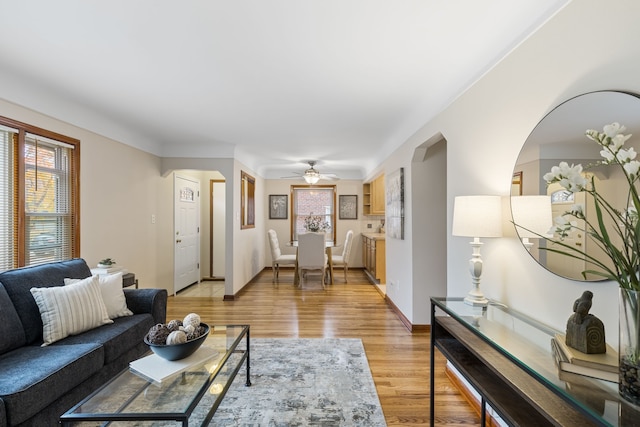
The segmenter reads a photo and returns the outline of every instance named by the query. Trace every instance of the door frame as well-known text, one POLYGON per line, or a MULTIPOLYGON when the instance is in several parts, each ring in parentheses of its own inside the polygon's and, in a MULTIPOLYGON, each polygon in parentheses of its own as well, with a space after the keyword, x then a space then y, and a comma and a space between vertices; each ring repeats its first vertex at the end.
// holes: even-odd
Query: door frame
POLYGON ((173 282, 173 295, 176 296, 178 291, 185 288, 177 289, 178 276, 177 259, 177 254, 175 242, 177 230, 176 224, 178 219, 176 214, 177 204, 176 205, 178 187, 176 184, 178 178, 195 183, 197 188, 196 201, 197 226, 198 230, 197 234, 196 251, 197 274, 196 283, 199 283, 201 278, 200 269, 200 262, 201 228, 201 219, 200 210, 201 206, 200 189, 201 184, 199 179, 188 175, 182 175, 178 173, 174 173, 173 184, 173 209, 174 213, 173 230, 172 238, 174 241, 173 249, 174 247, 173 258, 174 267, 173 282))

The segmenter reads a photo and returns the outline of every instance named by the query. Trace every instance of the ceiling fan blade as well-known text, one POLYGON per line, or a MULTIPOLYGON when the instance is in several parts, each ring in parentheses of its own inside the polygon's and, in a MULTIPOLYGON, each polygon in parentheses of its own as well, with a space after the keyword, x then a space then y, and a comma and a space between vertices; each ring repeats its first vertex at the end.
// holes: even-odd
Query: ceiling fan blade
POLYGON ((328 180, 332 181, 341 179, 337 176, 338 175, 333 174, 320 174, 320 179, 323 180, 328 180))

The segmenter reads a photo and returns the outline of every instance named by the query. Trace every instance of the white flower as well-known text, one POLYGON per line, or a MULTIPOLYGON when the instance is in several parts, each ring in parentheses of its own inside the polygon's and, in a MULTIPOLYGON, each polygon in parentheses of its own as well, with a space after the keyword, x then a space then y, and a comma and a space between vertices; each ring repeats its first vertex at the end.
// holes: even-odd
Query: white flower
POLYGON ((304 220, 304 226, 306 230, 314 232, 324 231, 330 228, 330 224, 326 221, 324 221, 322 216, 313 216, 313 213, 311 213, 311 216, 306 217, 304 220))
POLYGON ((555 182, 557 182, 564 188, 574 193, 579 192, 585 189, 588 182, 582 174, 582 165, 573 165, 569 166, 567 162, 562 162, 557 166, 552 167, 552 170, 543 177, 548 184, 555 182))
POLYGON ((624 143, 627 140, 631 137, 631 134, 627 135, 621 134, 627 129, 616 122, 605 126, 602 133, 595 130, 588 130, 585 132, 586 136, 604 147, 610 147, 613 153, 616 153, 624 143))
POLYGON ((619 150, 616 155, 617 160, 621 163, 625 163, 629 162, 635 158, 637 154, 634 149, 633 147, 632 147, 627 150, 623 149, 619 150))
POLYGON ((565 255, 579 258, 584 256, 587 263, 597 269, 588 271, 597 276, 618 282, 622 289, 640 291, 640 278, 638 274, 640 267, 640 227, 638 223, 640 219, 640 190, 638 184, 640 180, 640 161, 636 160, 637 154, 633 148, 623 149, 625 142, 632 136, 623 134, 625 127, 616 122, 605 126, 602 133, 592 129, 585 132, 586 136, 600 145, 601 149, 600 153, 603 159, 599 164, 619 166, 626 176, 627 186, 622 185, 619 192, 626 192, 627 206, 619 208, 605 198, 603 194, 598 192, 594 180, 593 185, 582 175, 582 165, 569 165, 564 161, 543 176, 548 184, 558 183, 571 192, 584 191, 598 218, 586 218, 583 205, 575 205, 562 216, 555 218, 554 225, 549 231, 553 236, 546 239, 551 243, 560 243, 575 230, 584 234, 602 248, 604 254, 610 259, 602 259, 590 256, 582 248, 567 244, 559 244, 553 251, 565 255), (583 220, 578 227, 578 221, 569 221, 573 219, 583 220))
POLYGON ((569 235, 572 228, 577 226, 577 223, 574 221, 569 221, 563 216, 559 216, 554 219, 554 226, 549 230, 548 234, 553 234, 557 233, 561 241, 569 235))
POLYGON ((617 122, 615 122, 609 125, 605 125, 603 128, 604 133, 609 137, 612 138, 626 130, 626 127, 621 125, 617 122))
POLYGON ((640 169, 640 162, 634 160, 624 164, 623 167, 625 171, 632 179, 636 179, 638 177, 638 173, 640 169))
POLYGON ((584 217, 584 209, 582 204, 575 204, 571 206, 570 214, 579 218, 582 217, 584 217))
POLYGON ((616 158, 616 157, 612 152, 607 149, 605 149, 600 151, 600 154, 605 160, 601 163, 605 164, 609 164, 613 162, 616 158))
POLYGON ((586 136, 591 139, 599 143, 600 144, 602 144, 602 139, 605 135, 599 133, 598 131, 590 129, 585 132, 586 136))
POLYGON ((614 151, 614 152, 620 149, 624 144, 632 135, 631 134, 627 135, 624 135, 620 134, 618 135, 617 135, 611 139, 611 144, 609 144, 613 147, 614 151))

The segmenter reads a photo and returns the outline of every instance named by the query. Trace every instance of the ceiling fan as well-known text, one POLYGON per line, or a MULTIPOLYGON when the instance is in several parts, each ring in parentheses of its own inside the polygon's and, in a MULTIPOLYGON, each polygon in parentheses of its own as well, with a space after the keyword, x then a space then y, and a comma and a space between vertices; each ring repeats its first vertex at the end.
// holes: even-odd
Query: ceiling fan
POLYGON ((304 173, 300 174, 299 173, 295 176, 283 177, 283 179, 299 178, 301 177, 309 184, 316 184, 320 180, 338 180, 339 178, 334 174, 322 174, 316 169, 314 167, 317 162, 315 161, 307 161, 310 167, 310 168, 305 170, 304 173))

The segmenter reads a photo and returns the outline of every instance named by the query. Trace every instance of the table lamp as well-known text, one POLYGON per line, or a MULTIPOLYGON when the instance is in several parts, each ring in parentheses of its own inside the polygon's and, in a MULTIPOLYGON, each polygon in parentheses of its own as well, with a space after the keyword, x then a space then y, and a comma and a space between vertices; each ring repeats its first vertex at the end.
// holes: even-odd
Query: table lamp
POLYGON ((480 249, 483 244, 479 238, 502 237, 502 205, 500 196, 492 196, 478 195, 476 196, 457 196, 454 201, 453 226, 452 232, 453 236, 473 237, 473 241, 469 242, 472 248, 472 257, 469 264, 473 287, 463 301, 470 305, 483 307, 487 305, 488 301, 480 290, 480 280, 483 263, 480 253, 480 249))
POLYGON ((511 208, 513 220, 517 232, 527 250, 531 251, 533 244, 529 239, 534 238, 553 237, 548 234, 553 224, 552 219, 551 201, 550 196, 544 195, 528 195, 524 196, 515 196, 511 197, 511 208))

